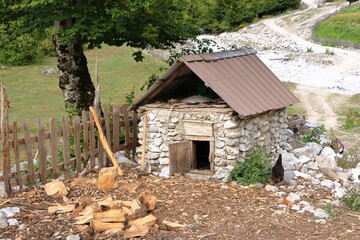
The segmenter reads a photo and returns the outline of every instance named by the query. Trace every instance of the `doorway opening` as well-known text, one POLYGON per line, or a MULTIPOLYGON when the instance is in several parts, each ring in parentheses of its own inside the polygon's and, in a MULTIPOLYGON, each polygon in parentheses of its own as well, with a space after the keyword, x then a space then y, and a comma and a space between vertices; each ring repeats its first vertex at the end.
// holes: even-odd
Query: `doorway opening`
POLYGON ((193 141, 194 147, 194 163, 195 169, 202 170, 210 170, 210 162, 209 158, 210 154, 210 141, 193 141))

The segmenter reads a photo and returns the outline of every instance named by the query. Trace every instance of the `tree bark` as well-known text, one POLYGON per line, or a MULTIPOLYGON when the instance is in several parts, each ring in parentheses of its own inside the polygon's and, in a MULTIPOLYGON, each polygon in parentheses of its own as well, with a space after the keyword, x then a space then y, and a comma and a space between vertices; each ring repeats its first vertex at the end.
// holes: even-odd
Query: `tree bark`
POLYGON ((61 40, 61 30, 72 29, 75 19, 66 19, 66 20, 55 22, 55 33, 53 37, 53 43, 55 47, 57 56, 57 64, 59 71, 59 86, 63 93, 66 108, 75 107, 81 114, 81 110, 87 110, 88 112, 89 106, 93 105, 95 89, 90 76, 87 65, 87 59, 84 53, 82 45, 82 39, 80 35, 76 36, 67 43, 63 43, 61 40))

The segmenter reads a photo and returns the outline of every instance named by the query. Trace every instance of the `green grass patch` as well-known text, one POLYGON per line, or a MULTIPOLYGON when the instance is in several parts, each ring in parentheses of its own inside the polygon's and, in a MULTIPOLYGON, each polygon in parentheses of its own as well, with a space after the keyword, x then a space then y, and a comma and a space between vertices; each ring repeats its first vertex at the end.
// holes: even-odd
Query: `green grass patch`
MULTIPOLYGON (((12 66, 4 69, 0 69, 0 79, 6 84, 11 108, 9 112, 10 121, 30 119, 41 119, 46 120, 51 117, 58 118, 65 115, 62 93, 58 86, 58 74, 48 75, 41 74, 41 71, 52 68, 57 70, 55 57, 46 57, 39 62, 35 64, 27 66, 12 66)), ((90 50, 85 52, 88 59, 88 65, 93 81, 94 77, 95 60, 98 60, 99 75, 101 87, 101 98, 102 104, 120 104, 125 103, 125 96, 134 88, 136 97, 141 94, 139 89, 147 80, 150 75, 157 72, 160 66, 167 66, 164 62, 146 55, 144 62, 135 62, 132 57, 133 52, 131 48, 123 47, 113 47, 105 46, 101 49, 90 50)))
POLYGON ((356 42, 360 42, 360 6, 355 6, 348 8, 340 13, 331 17, 325 22, 321 23, 317 26, 315 31, 315 35, 319 37, 326 38, 338 39, 343 40, 356 42))

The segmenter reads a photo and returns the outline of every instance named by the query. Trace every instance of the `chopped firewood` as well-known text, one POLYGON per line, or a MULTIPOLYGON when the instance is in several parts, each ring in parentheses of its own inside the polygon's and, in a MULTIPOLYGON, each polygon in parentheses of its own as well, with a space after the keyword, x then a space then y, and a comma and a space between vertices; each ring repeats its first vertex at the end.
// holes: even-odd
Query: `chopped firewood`
POLYGON ((89 214, 77 217, 78 218, 74 218, 78 221, 74 223, 74 224, 80 225, 88 223, 93 219, 93 213, 89 213, 89 214))
POLYGON ((119 187, 119 189, 123 189, 128 191, 130 193, 134 193, 136 190, 140 185, 141 184, 135 183, 124 183, 120 182, 119 187))
POLYGON ((114 189, 118 187, 118 168, 116 167, 107 167, 109 168, 104 168, 100 170, 99 175, 97 186, 98 189, 114 189))
POLYGON ((111 229, 117 229, 122 230, 124 229, 124 225, 123 223, 115 222, 105 222, 93 220, 92 224, 94 228, 94 232, 97 233, 98 233, 110 230, 111 229))
POLYGON ((100 212, 94 213, 94 221, 105 222, 125 222, 126 220, 126 214, 120 209, 111 209, 111 210, 103 212, 100 212))
POLYGON ((97 200, 98 205, 101 209, 103 207, 101 206, 106 206, 110 208, 116 208, 118 204, 118 202, 113 200, 112 196, 106 196, 101 199, 97 200))
POLYGON ((113 235, 117 234, 122 235, 124 232, 124 230, 120 228, 114 228, 107 230, 103 233, 110 236, 113 235))
POLYGON ((139 202, 139 200, 135 199, 131 202, 131 209, 133 212, 133 214, 128 217, 130 218, 128 219, 133 220, 147 216, 146 215, 147 211, 146 207, 139 202))
POLYGON ((133 225, 125 231, 124 236, 125 239, 129 238, 140 237, 145 236, 149 231, 149 227, 146 225, 133 225))
POLYGON ((50 206, 48 209, 48 213, 64 213, 73 211, 75 209, 75 205, 73 204, 69 205, 61 206, 50 206))
POLYGON ((130 201, 123 201, 122 200, 121 205, 128 208, 132 208, 131 207, 132 202, 130 201))
POLYGON ((139 201, 146 207, 148 211, 155 209, 157 197, 151 194, 150 193, 149 191, 145 190, 140 192, 139 201))
POLYGON ((88 223, 93 219, 93 213, 99 211, 99 206, 98 208, 97 204, 92 204, 87 206, 86 206, 83 211, 78 214, 81 216, 74 218, 78 221, 74 224, 79 224, 79 225, 83 224, 88 223))
POLYGON ((186 225, 176 223, 165 220, 163 220, 161 226, 161 228, 169 231, 181 231, 185 230, 186 226, 186 225))
POLYGON ((70 185, 70 189, 71 188, 75 186, 87 186, 92 184, 96 184, 96 179, 90 179, 82 177, 78 177, 78 178, 73 179, 70 185))
POLYGON ((82 232, 88 235, 92 235, 93 233, 93 228, 88 225, 75 225, 75 228, 80 232, 82 232))
POLYGON ((63 182, 58 180, 56 180, 51 182, 50 182, 45 185, 44 187, 47 195, 56 198, 65 196, 69 193, 68 192, 63 182))
POLYGON ((130 216, 135 213, 129 208, 127 207, 122 207, 123 212, 124 212, 129 216, 130 216))
POLYGON ((142 218, 136 219, 138 220, 130 221, 129 225, 130 223, 131 227, 133 225, 143 225, 152 226, 156 223, 157 219, 154 215, 151 214, 147 216, 142 218))

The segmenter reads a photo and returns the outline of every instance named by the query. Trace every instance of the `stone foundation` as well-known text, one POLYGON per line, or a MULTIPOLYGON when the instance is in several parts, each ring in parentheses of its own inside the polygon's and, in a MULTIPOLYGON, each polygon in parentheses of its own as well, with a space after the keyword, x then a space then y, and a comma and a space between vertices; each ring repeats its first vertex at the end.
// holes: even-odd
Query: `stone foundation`
MULTIPOLYGON (((180 108, 168 106, 155 107, 151 104, 140 107, 143 113, 148 115, 146 154, 146 158, 152 165, 156 165, 161 168, 167 166, 169 163, 168 143, 173 143, 186 141, 186 135, 183 123, 191 121, 213 123, 214 159, 214 173, 213 178, 219 179, 226 178, 235 165, 237 161, 244 161, 245 155, 258 146, 265 147, 268 153, 274 152, 280 147, 280 143, 286 141, 287 117, 284 109, 270 111, 253 116, 247 117, 241 117, 228 106, 219 109, 191 106, 184 108, 180 108)), ((139 142, 142 143, 143 120, 143 116, 139 125, 139 142)), ((137 150, 140 156, 141 150, 141 146, 137 150)))

